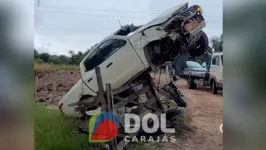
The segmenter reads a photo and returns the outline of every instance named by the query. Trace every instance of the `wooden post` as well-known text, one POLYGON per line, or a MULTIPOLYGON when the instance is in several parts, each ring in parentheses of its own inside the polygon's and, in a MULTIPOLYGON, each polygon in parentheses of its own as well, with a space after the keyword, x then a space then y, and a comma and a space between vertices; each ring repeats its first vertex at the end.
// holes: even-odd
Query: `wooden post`
MULTIPOLYGON (((106 87, 107 103, 107 111, 109 112, 113 112, 113 97, 111 85, 112 84, 108 83, 107 82, 106 87)), ((113 150, 117 150, 117 141, 115 137, 114 140, 111 141, 111 149, 113 150)), ((114 126, 110 124, 109 126, 110 132, 113 128, 114 130, 114 126)))
MULTIPOLYGON (((106 84, 106 93, 107 99, 106 101, 105 95, 103 81, 101 73, 100 67, 97 67, 95 68, 96 78, 97 76, 98 91, 101 101, 101 109, 102 107, 101 111, 104 112, 113 112, 112 101, 112 91, 111 86, 110 84, 106 84)), ((112 141, 111 142, 111 148, 112 150, 116 150, 116 143, 115 145, 116 138, 112 141)), ((111 130, 111 128, 115 128, 110 125, 109 126, 110 132, 111 130)))
POLYGON ((167 83, 170 83, 170 78, 169 74, 170 76, 169 67, 167 64, 166 66, 165 70, 166 68, 166 73, 167 83))
POLYGON ((56 88, 57 84, 56 86, 57 80, 57 72, 55 72, 55 75, 53 83, 52 92, 52 98, 51 103, 54 103, 55 102, 56 88))
POLYGON ((96 67, 95 69, 96 77, 97 77, 98 91, 101 101, 101 110, 102 112, 107 111, 106 101, 104 91, 104 89, 102 77, 100 67, 96 67))
POLYGON ((111 101, 112 99, 112 92, 110 83, 108 83, 106 84, 106 88, 107 102, 107 109, 108 107, 107 111, 109 112, 113 112, 111 101))
POLYGON ((38 76, 36 74, 35 79, 35 84, 34 97, 34 101, 36 101, 37 94, 38 84, 38 76))

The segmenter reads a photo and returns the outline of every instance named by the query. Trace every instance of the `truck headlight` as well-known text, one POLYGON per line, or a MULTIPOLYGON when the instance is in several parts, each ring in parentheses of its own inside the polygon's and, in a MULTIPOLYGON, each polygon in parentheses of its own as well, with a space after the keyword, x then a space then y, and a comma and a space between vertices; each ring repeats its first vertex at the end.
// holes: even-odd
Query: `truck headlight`
POLYGON ((202 15, 203 13, 203 11, 201 7, 197 7, 197 11, 201 13, 202 15))

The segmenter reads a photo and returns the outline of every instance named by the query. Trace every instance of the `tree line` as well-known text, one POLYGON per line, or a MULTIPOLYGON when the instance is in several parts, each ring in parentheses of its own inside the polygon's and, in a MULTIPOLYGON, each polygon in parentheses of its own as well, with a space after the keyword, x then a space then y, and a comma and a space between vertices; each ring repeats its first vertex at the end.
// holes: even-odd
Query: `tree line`
POLYGON ((50 63, 58 65, 62 64, 63 65, 79 65, 79 64, 82 60, 96 45, 92 46, 90 47, 92 48, 88 48, 85 52, 78 51, 76 54, 73 50, 71 50, 67 53, 70 55, 52 55, 48 53, 41 53, 37 51, 39 50, 34 49, 34 62, 39 64, 42 63, 50 63))

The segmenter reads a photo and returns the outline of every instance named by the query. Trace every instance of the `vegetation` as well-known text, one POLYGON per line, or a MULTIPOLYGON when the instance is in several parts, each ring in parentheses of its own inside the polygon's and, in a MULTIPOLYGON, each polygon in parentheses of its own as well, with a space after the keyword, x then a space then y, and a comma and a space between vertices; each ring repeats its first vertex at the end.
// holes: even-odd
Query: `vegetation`
POLYGON ((35 63, 40 64, 45 63, 49 64, 62 65, 79 65, 79 64, 82 60, 94 47, 93 45, 91 48, 87 49, 84 53, 79 51, 79 52, 76 53, 72 50, 69 51, 69 56, 65 55, 51 55, 48 53, 40 53, 36 50, 34 50, 34 59, 35 63))
POLYGON ((90 146, 88 141, 88 137, 86 134, 82 134, 77 131, 75 131, 77 128, 77 121, 69 118, 63 117, 61 113, 58 110, 46 108, 44 105, 40 104, 33 104, 34 120, 35 143, 35 149, 38 150, 80 150, 89 149, 90 146))
POLYGON ((79 66, 71 65, 59 65, 44 63, 34 63, 34 72, 53 72, 63 70, 79 70, 79 66))
POLYGON ((91 47, 91 48, 84 52, 84 53, 79 51, 79 52, 76 53, 72 50, 69 51, 69 56, 65 55, 51 55, 48 53, 39 53, 35 48, 34 53, 34 71, 37 72, 52 72, 62 70, 79 70, 79 64, 82 60, 90 51, 90 50, 94 48, 94 46, 91 47))
POLYGON ((210 38, 211 47, 214 49, 214 52, 223 52, 223 35, 222 33, 220 37, 215 36, 210 38))

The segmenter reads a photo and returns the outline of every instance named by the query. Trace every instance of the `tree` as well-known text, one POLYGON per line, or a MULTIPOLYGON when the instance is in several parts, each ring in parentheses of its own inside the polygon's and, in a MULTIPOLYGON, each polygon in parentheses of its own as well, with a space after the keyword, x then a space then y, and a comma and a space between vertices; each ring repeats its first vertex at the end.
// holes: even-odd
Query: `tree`
POLYGON ((220 39, 219 48, 222 52, 223 50, 223 34, 221 34, 220 39))
POLYGON ((70 50, 68 53, 70 54, 70 58, 71 57, 75 54, 73 50, 70 50))
POLYGON ((64 55, 60 55, 59 58, 60 64, 69 64, 70 62, 70 58, 64 55))
POLYGON ((36 50, 34 50, 34 58, 36 63, 50 63, 57 64, 74 65, 79 65, 79 64, 84 58, 96 45, 94 45, 87 49, 86 52, 82 53, 84 52, 79 51, 76 53, 72 50, 71 50, 67 53, 70 55, 51 55, 47 53, 38 53, 38 51, 36 50))
POLYGON ((38 58, 38 54, 37 50, 34 49, 34 57, 35 59, 38 58))
POLYGON ((42 53, 40 54, 39 55, 40 60, 41 59, 46 63, 48 63, 50 60, 50 55, 47 53, 42 53))
POLYGON ((222 33, 220 37, 215 36, 210 39, 211 46, 214 50, 216 52, 222 52, 223 50, 223 35, 222 33))

